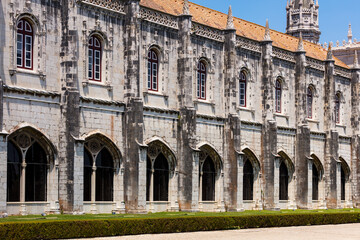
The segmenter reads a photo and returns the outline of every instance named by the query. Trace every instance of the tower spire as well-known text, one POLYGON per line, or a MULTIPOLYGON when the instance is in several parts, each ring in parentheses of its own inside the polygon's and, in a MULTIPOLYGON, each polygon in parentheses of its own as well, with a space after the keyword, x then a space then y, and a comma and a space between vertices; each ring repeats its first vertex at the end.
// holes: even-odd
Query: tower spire
POLYGON ((229 7, 227 19, 227 24, 226 28, 227 30, 231 30, 235 29, 233 19, 232 11, 231 4, 229 7))
POLYGON ((348 35, 348 43, 352 44, 350 43, 352 43, 352 38, 353 34, 352 36, 352 30, 351 23, 349 24, 348 35))
POLYGON ((189 8, 189 4, 188 0, 184 0, 183 7, 183 15, 191 15, 190 12, 189 8))
POLYGON ((270 30, 269 26, 269 22, 267 18, 266 23, 264 38, 264 41, 271 41, 270 30))
POLYGON ((299 40, 298 47, 297 51, 300 52, 304 52, 305 51, 303 41, 302 34, 300 31, 300 36, 299 40))

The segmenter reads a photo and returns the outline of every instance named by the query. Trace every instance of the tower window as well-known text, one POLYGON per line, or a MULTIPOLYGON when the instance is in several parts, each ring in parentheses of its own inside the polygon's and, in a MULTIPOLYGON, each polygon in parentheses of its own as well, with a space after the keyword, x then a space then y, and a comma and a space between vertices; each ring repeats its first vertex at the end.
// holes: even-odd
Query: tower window
POLYGON ((239 90, 240 104, 241 107, 246 107, 246 98, 247 82, 246 73, 243 71, 241 71, 240 76, 239 90))
POLYGON ((25 20, 26 19, 22 19, 18 21, 17 26, 17 39, 16 37, 17 45, 17 67, 32 70, 33 68, 33 29, 29 21, 25 20))
POLYGON ((282 97, 282 87, 281 82, 280 80, 276 80, 275 93, 275 109, 277 113, 281 113, 282 109, 281 107, 282 97))
POLYGON ((150 50, 148 53, 148 86, 147 86, 149 90, 157 91, 158 89, 158 67, 159 63, 158 60, 158 56, 156 52, 154 50, 150 50))
POLYGON ((95 36, 91 36, 89 40, 88 53, 88 76, 89 80, 100 81, 101 81, 101 69, 102 49, 101 42, 99 38, 95 36))
POLYGON ((310 119, 312 119, 313 115, 313 111, 312 107, 313 103, 313 92, 311 88, 309 87, 308 86, 307 93, 307 117, 310 119))
POLYGON ((197 77, 197 95, 198 99, 202 99, 205 100, 206 98, 206 66, 204 62, 200 61, 198 64, 197 77))

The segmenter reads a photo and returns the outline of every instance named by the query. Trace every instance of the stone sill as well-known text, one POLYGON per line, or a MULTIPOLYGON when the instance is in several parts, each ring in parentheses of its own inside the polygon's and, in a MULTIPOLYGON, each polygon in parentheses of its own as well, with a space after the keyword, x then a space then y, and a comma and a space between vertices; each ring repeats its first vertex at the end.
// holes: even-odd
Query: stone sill
POLYGON ((110 201, 97 201, 93 202, 89 201, 85 201, 82 203, 87 204, 116 204, 116 202, 110 201))
POLYGON ((252 204, 256 202, 253 200, 243 200, 243 203, 250 204, 252 204))
POLYGON ((291 117, 290 116, 285 114, 279 113, 274 113, 274 116, 279 117, 286 118, 287 120, 291 117))
POLYGON ((341 124, 336 124, 336 127, 345 128, 346 128, 346 126, 341 124))
POLYGON ((93 86, 97 86, 105 88, 107 88, 108 91, 112 91, 113 90, 113 86, 109 84, 107 84, 101 81, 97 82, 99 81, 89 80, 84 80, 82 83, 83 87, 93 86))
POLYGON ((166 201, 148 201, 145 203, 150 204, 169 204, 172 202, 166 201))
POLYGON ((307 121, 313 123, 318 123, 316 124, 320 123, 320 121, 315 119, 310 118, 306 118, 307 121))
POLYGON ((216 201, 199 201, 200 204, 215 204, 218 202, 216 201))
POLYGON ((28 205, 43 204, 49 204, 51 203, 46 201, 43 201, 39 202, 6 202, 7 205, 28 205))
POLYGON ((43 72, 34 70, 30 70, 18 68, 14 69, 9 69, 9 73, 12 77, 13 76, 18 73, 22 74, 26 74, 36 76, 40 78, 40 80, 44 80, 46 79, 46 75, 43 72))
POLYGON ((237 110, 240 111, 244 111, 248 112, 255 113, 255 109, 244 107, 237 107, 237 110))
POLYGON ((196 104, 201 104, 212 105, 210 106, 215 107, 215 102, 213 101, 205 100, 197 99, 193 101, 195 105, 196 104))
POLYGON ((157 96, 164 97, 166 100, 170 97, 165 93, 154 91, 152 91, 148 90, 150 91, 145 91, 143 92, 143 96, 146 97, 148 95, 153 96, 157 96))

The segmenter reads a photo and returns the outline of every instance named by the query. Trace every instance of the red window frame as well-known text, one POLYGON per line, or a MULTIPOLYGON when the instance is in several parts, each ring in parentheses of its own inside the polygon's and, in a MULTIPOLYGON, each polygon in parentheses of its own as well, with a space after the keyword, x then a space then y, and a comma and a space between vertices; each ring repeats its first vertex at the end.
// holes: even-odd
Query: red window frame
POLYGON ((148 53, 148 84, 147 86, 148 90, 154 91, 158 91, 158 76, 159 62, 158 55, 154 50, 150 50, 148 53))
POLYGON ((340 123, 340 94, 336 94, 335 99, 335 117, 336 123, 340 123))
POLYGON ((17 24, 17 35, 16 39, 17 43, 17 58, 16 56, 17 67, 20 68, 24 69, 33 70, 33 47, 34 33, 32 25, 28 20, 24 19, 20 19, 17 24))
POLYGON ((96 36, 92 36, 89 38, 88 47, 88 78, 89 80, 101 82, 102 61, 102 44, 100 39, 96 36))
POLYGON ((281 113, 282 109, 280 108, 282 108, 281 104, 282 92, 282 85, 280 80, 276 80, 275 91, 275 107, 276 113, 281 113))
POLYGON ((206 100, 206 83, 207 73, 206 64, 202 61, 201 60, 198 64, 197 75, 197 95, 198 99, 205 100, 206 100))
POLYGON ((307 92, 307 117, 310 119, 312 119, 313 115, 313 92, 311 88, 312 87, 308 87, 307 92))
POLYGON ((247 76, 245 72, 243 71, 242 70, 240 74, 239 91, 239 103, 241 107, 246 107, 247 103, 246 101, 247 85, 247 76))

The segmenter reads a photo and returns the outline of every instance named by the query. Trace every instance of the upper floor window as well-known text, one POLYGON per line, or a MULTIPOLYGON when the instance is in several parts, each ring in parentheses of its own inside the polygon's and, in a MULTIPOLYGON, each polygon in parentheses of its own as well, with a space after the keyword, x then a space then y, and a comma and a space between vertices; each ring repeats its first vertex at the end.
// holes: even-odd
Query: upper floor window
POLYGON ((335 117, 336 123, 340 123, 340 95, 339 93, 335 95, 335 117))
POLYGON ((102 49, 101 42, 99 38, 95 36, 91 36, 89 40, 88 53, 88 76, 89 80, 100 81, 101 81, 101 63, 102 49))
POLYGON ((157 53, 153 50, 150 50, 148 53, 148 88, 149 90, 158 91, 158 70, 159 62, 157 53))
POLYGON ((276 80, 275 93, 275 109, 277 113, 281 113, 282 109, 281 109, 282 93, 282 87, 281 82, 280 80, 276 80))
POLYGON ((247 77, 245 72, 243 71, 241 71, 240 76, 239 90, 240 104, 241 107, 246 107, 246 95, 247 81, 247 77))
POLYGON ((198 99, 202 99, 205 100, 206 98, 206 66, 204 62, 200 61, 198 64, 197 77, 197 95, 198 99))
POLYGON ((310 120, 313 116, 311 115, 313 115, 313 111, 312 107, 313 103, 313 92, 311 88, 312 87, 308 87, 307 92, 307 116, 310 120))
POLYGON ((17 45, 17 67, 20 68, 28 69, 32 70, 33 68, 33 38, 34 34, 32 26, 29 21, 28 21, 24 19, 20 19, 17 24, 17 39, 16 37, 17 45))

